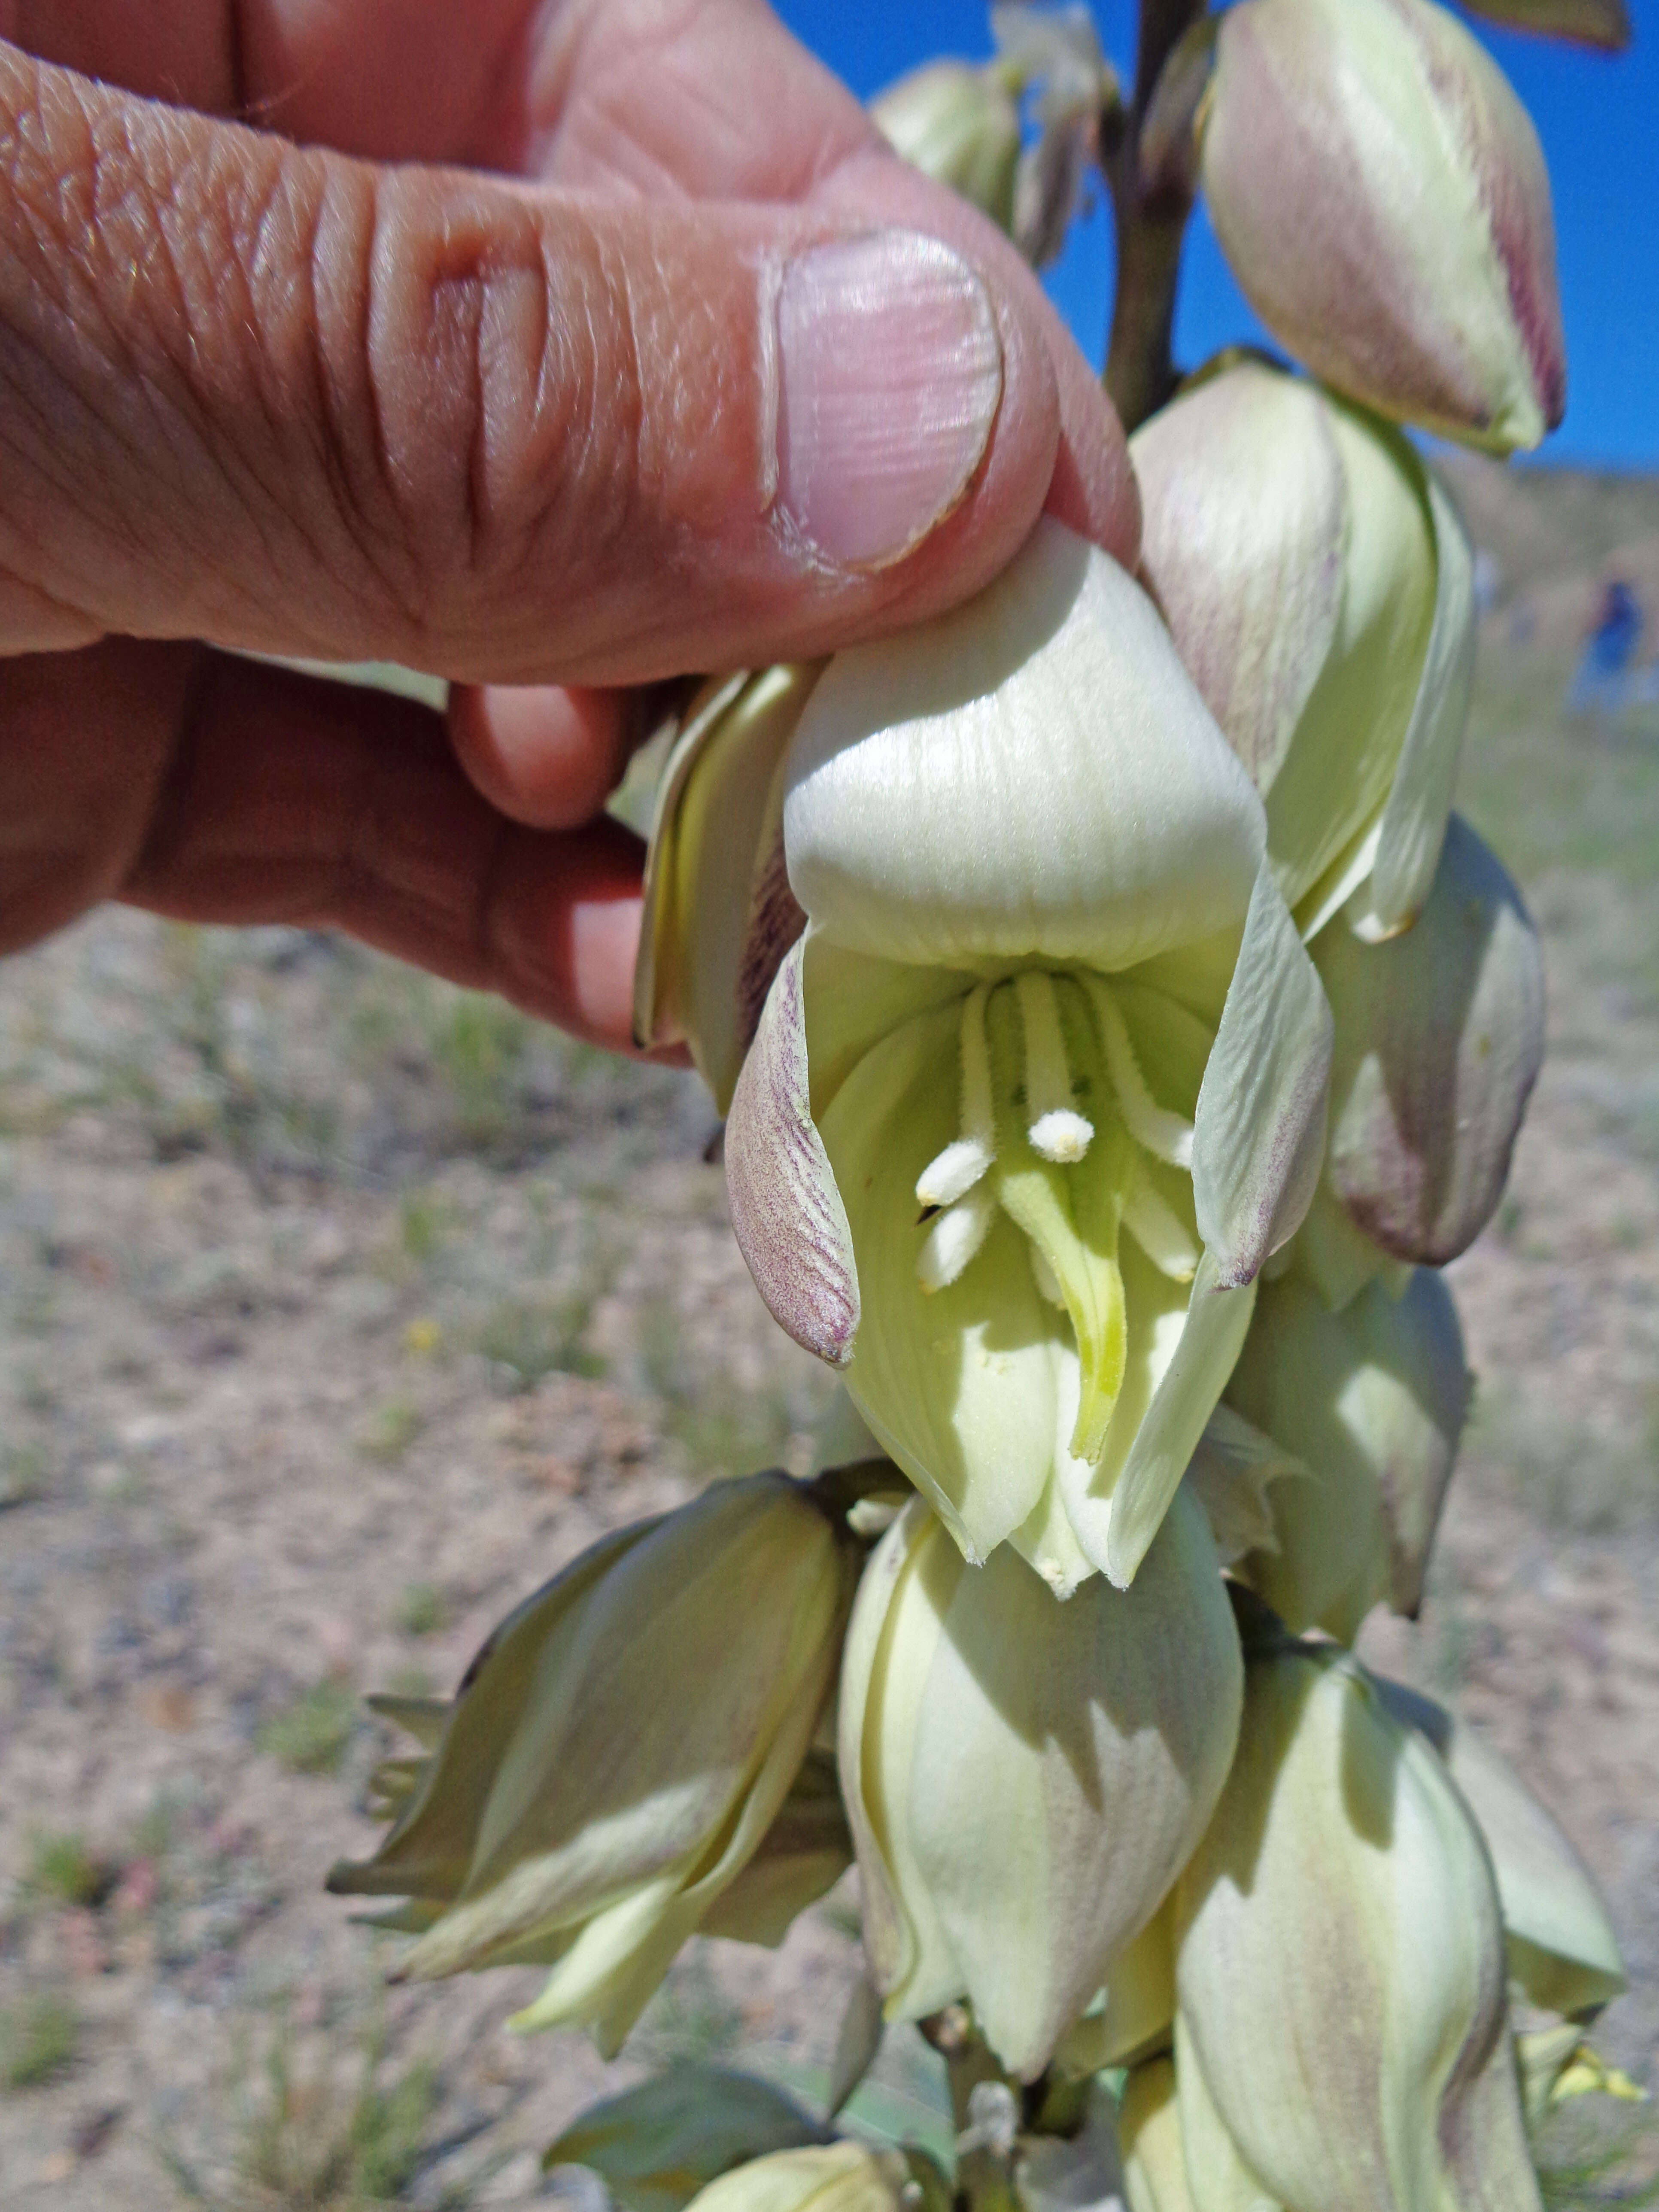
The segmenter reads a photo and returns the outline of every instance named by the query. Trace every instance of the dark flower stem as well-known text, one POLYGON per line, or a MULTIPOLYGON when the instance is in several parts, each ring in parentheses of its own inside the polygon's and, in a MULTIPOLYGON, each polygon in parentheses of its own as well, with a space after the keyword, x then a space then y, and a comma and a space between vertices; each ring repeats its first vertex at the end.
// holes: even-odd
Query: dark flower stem
POLYGON ((1194 201, 1189 185, 1164 179, 1149 189, 1142 177, 1141 130, 1164 65, 1184 34, 1205 13, 1204 0, 1141 0, 1136 76, 1133 100, 1103 147, 1102 159, 1115 212, 1118 264, 1116 288, 1104 382, 1127 432, 1134 429, 1170 398, 1175 381, 1171 354, 1172 326, 1182 242, 1194 201))

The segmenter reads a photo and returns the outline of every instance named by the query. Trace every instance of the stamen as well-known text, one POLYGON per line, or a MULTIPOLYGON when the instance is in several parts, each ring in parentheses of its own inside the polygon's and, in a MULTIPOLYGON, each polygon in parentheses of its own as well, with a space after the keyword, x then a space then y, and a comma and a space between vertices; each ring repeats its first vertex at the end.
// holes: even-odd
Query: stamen
POLYGON ((915 1185, 915 1195, 922 1206, 942 1208, 953 1205, 975 1186, 992 1164, 992 1157, 983 1146, 972 1138, 959 1138, 948 1144, 923 1170, 915 1185))
POLYGON ((1054 984, 1048 974, 1025 970, 1014 979, 1024 1032, 1025 1087, 1030 1142, 1039 1156, 1055 1164, 1073 1164, 1084 1158, 1094 1135, 1093 1125, 1075 1109, 1054 984))
POLYGON ((990 988, 982 982, 970 992, 963 1004, 959 1037, 961 1074, 959 1134, 924 1168, 915 1184, 915 1196, 924 1207, 943 1207, 953 1205, 974 1188, 995 1158, 994 1105, 985 1012, 990 988))
POLYGON ((923 1291, 933 1293, 956 1282, 982 1247, 996 1212, 996 1198, 991 1190, 981 1183, 960 1203, 953 1206, 936 1218, 917 1257, 917 1277, 923 1291))
POLYGON ((1157 1269, 1176 1282, 1190 1282, 1196 1271, 1200 1251, 1179 1217, 1144 1174, 1136 1174, 1122 1202, 1121 1223, 1157 1269))
POLYGON ((1192 1164, 1194 1126, 1182 1115, 1158 1106, 1147 1087, 1121 1012, 1108 983, 1085 970, 1080 979, 1085 983, 1099 1026, 1107 1067, 1128 1132, 1143 1148, 1164 1163, 1190 1170, 1192 1164))

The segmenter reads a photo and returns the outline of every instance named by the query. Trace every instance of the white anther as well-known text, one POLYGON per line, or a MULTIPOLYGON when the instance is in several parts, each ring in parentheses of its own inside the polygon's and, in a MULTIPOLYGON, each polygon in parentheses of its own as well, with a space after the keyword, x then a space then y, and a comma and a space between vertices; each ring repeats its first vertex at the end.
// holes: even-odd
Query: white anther
POLYGON ((1059 1164, 1073 1164, 1084 1158, 1094 1134, 1092 1124, 1073 1107, 1071 1079, 1054 981, 1048 975, 1028 970, 1015 977, 1015 987, 1024 1030, 1025 1087, 1030 1142, 1041 1157, 1059 1164))
POLYGON ((1200 1255, 1194 1242, 1177 1214, 1143 1174, 1136 1176, 1122 1201, 1121 1223, 1159 1273, 1177 1282, 1189 1282, 1195 1273, 1200 1255))
POLYGON ((937 1291, 955 1282, 981 1249, 997 1209, 994 1192, 981 1182, 963 1200, 936 1218, 917 1257, 917 1278, 924 1291, 937 1291))
POLYGON ((1085 1158, 1094 1133, 1092 1123, 1072 1109, 1061 1109, 1047 1111, 1029 1128, 1028 1134, 1034 1150, 1042 1158, 1057 1164, 1073 1164, 1085 1158))
POLYGON ((1034 1243, 1028 1243, 1027 1249, 1033 1279, 1040 1296, 1054 1307, 1064 1310, 1066 1303, 1063 1291, 1052 1266, 1041 1247, 1034 1243))
POLYGON ((977 1183, 992 1164, 994 1156, 975 1137, 962 1137, 950 1142, 925 1168, 915 1183, 915 1197, 923 1206, 943 1208, 957 1203, 977 1183))
POLYGON ((1182 1116, 1157 1105, 1145 1081, 1124 1019, 1109 986, 1101 979, 1088 974, 1084 976, 1099 1026, 1107 1067, 1126 1125, 1134 1140, 1159 1160, 1189 1170, 1193 1164, 1194 1126, 1182 1116))

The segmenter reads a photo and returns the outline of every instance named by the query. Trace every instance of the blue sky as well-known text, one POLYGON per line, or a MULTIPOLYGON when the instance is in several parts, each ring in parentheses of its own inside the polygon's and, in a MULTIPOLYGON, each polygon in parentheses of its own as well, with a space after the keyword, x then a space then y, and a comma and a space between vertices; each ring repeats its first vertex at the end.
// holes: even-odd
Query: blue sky
MULTIPOLYGON (((1507 72, 1539 129, 1553 179, 1570 369, 1569 408, 1561 430, 1542 448, 1542 459, 1627 467, 1659 467, 1659 8, 1654 0, 1632 0, 1637 40, 1626 56, 1610 58, 1549 41, 1477 29, 1507 72)), ((969 0, 773 0, 786 21, 865 97, 921 60, 945 52, 979 58, 989 51, 986 6, 969 0)), ((1200 210, 1189 233, 1176 333, 1178 359, 1193 364, 1225 342, 1260 332, 1222 260, 1200 210)), ((1050 288, 1090 358, 1100 362, 1111 284, 1110 225, 1103 210, 1075 230, 1066 256, 1050 274, 1050 288)), ((1104 45, 1122 69, 1133 55, 1134 11, 1130 0, 1094 0, 1104 45)))

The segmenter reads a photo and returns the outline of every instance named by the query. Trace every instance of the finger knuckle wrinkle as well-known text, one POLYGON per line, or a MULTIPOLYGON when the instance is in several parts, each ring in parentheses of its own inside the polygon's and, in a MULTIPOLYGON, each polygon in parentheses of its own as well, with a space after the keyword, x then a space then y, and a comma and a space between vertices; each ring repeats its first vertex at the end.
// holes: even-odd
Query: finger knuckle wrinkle
POLYGON ((389 243, 376 258, 375 301, 368 319, 369 371, 376 398, 385 483, 403 519, 406 543, 430 590, 461 580, 486 587, 510 582, 554 552, 594 557, 625 527, 639 446, 641 372, 625 275, 586 239, 550 243, 533 213, 494 197, 473 208, 453 204, 389 243))

